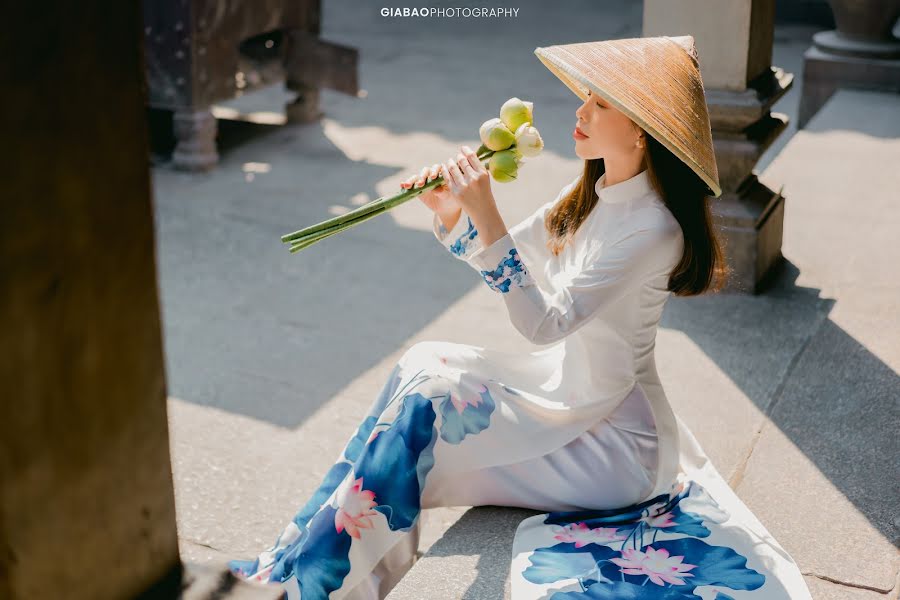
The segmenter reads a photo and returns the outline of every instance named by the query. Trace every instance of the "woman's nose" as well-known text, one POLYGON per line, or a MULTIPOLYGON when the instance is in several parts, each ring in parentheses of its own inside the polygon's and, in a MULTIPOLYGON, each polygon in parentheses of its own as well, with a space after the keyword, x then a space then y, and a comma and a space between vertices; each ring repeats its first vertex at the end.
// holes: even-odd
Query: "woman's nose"
POLYGON ((585 100, 582 104, 576 111, 575 113, 577 117, 581 118, 585 109, 585 107, 587 104, 588 100, 585 100))

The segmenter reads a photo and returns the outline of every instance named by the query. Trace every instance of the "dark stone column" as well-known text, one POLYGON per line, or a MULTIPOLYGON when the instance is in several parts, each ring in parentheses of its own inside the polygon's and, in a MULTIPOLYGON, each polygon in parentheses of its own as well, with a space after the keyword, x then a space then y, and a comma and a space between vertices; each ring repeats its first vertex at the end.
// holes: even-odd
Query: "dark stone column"
POLYGON ((279 586, 255 587, 238 582, 224 567, 183 566, 179 560, 166 407, 166 382, 157 285, 154 226, 147 141, 139 2, 18 2, 5 12, 8 26, 2 38, 2 132, 3 196, 0 205, 0 380, 3 384, 0 426, 0 596, 3 600, 165 598, 280 597, 279 586))
POLYGON ((789 90, 793 82, 793 75, 771 65, 773 42, 774 0, 739 0, 730 2, 685 0, 645 0, 643 36, 693 34, 699 54, 701 73, 706 92, 722 195, 711 203, 713 215, 720 230, 731 275, 725 287, 727 291, 757 293, 764 287, 767 276, 782 259, 781 250, 785 198, 762 184, 753 169, 760 157, 787 126, 788 115, 771 111, 773 104, 789 90))
POLYGON ((0 421, 0 540, 0 597, 18 600, 43 598, 92 599, 133 597, 159 580, 170 581, 169 593, 181 588, 166 410, 166 384, 160 323, 143 87, 140 4, 132 2, 52 1, 14 3, 5 13, 2 107, 4 190, 0 219, 0 361, 3 385, 3 417, 0 421))

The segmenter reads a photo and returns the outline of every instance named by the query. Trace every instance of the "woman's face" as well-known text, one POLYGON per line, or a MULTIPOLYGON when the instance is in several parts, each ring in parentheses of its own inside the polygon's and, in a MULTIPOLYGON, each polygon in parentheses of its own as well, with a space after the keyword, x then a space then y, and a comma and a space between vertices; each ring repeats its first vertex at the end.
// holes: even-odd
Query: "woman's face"
POLYGON ((643 131, 628 117, 615 108, 602 97, 589 92, 588 97, 576 111, 577 122, 575 128, 588 137, 582 137, 573 129, 576 154, 584 160, 602 158, 616 162, 627 162, 636 155, 642 153, 645 140, 643 131), (636 144, 640 141, 641 148, 636 144))

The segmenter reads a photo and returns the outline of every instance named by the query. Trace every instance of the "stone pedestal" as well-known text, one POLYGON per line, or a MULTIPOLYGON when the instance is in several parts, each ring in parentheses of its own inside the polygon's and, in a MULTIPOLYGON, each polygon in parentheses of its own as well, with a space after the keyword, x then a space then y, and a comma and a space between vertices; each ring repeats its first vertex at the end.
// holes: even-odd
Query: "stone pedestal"
POLYGON ((733 273, 725 290, 751 293, 756 293, 764 289, 769 274, 775 269, 783 258, 781 253, 784 212, 784 202, 780 190, 774 193, 764 185, 752 174, 735 193, 731 194, 728 201, 719 204, 715 215, 716 223, 720 228, 723 244, 733 273))
POLYGON ((763 185, 752 170, 760 157, 787 126, 788 116, 771 112, 771 106, 789 90, 793 82, 793 75, 771 65, 773 37, 774 0, 644 0, 644 36, 671 35, 693 35, 698 50, 700 67, 707 98, 722 196, 712 201, 711 208, 725 252, 731 276, 725 284, 724 291, 756 293, 762 289, 767 276, 782 259, 781 250, 784 208, 784 197, 763 185))
POLYGON ((891 32, 900 11, 900 3, 896 0, 829 0, 835 16, 836 29, 816 33, 813 37, 813 45, 804 54, 803 87, 799 110, 798 127, 802 128, 839 87, 843 87, 900 93, 900 41, 891 32))
POLYGON ((320 89, 300 83, 289 82, 285 85, 290 90, 295 91, 297 95, 294 100, 285 106, 285 111, 288 122, 294 124, 303 124, 313 122, 319 120, 324 114, 320 107, 320 89))
POLYGON ((147 103, 154 109, 172 111, 174 134, 177 141, 171 160, 174 168, 191 171, 207 171, 217 164, 216 138, 217 124, 211 112, 216 103, 238 97, 245 93, 284 81, 289 90, 297 92, 297 99, 286 107, 288 122, 304 123, 316 120, 324 114, 319 107, 320 89, 325 87, 355 96, 359 91, 357 77, 358 49, 321 40, 321 0, 181 0, 174 2, 142 0, 145 69, 147 80, 147 103))
POLYGON ((199 110, 181 109, 174 112, 173 119, 173 132, 176 139, 176 144, 172 157, 175 168, 192 171, 208 171, 217 165, 219 158, 216 142, 217 134, 217 122, 211 111, 207 109, 199 110))

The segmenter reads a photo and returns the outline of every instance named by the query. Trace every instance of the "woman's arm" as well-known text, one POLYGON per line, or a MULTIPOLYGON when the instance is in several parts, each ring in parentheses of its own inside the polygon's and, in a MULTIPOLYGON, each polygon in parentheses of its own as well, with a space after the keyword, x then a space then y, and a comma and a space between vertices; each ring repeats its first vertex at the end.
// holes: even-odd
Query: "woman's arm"
POLYGON ((436 238, 458 259, 464 260, 481 247, 481 241, 477 231, 468 215, 464 211, 460 211, 460 215, 452 229, 448 232, 437 212, 433 213, 433 231, 436 238))
MULTIPOLYGON (((541 260, 549 258, 549 251, 546 247, 547 235, 544 220, 549 210, 574 187, 581 175, 565 186, 564 186, 555 199, 541 206, 528 217, 512 228, 509 233, 514 235, 520 248, 526 248, 525 252, 541 260)), ((457 258, 465 261, 484 246, 478 231, 465 211, 461 210, 459 218, 452 229, 448 232, 437 212, 433 217, 433 230, 435 237, 457 258)), ((482 269, 469 263, 477 272, 482 269)))
POLYGON ((614 304, 630 292, 638 288, 652 276, 672 267, 677 243, 682 234, 680 227, 659 219, 660 225, 644 225, 607 244, 602 244, 584 259, 581 270, 564 285, 547 282, 546 289, 538 284, 518 250, 521 245, 515 229, 492 244, 467 255, 466 260, 480 271, 489 288, 502 295, 512 324, 529 341, 541 345, 556 342, 580 328, 599 312, 614 304))
POLYGON ((630 292, 640 287, 652 276, 672 268, 679 252, 682 233, 677 222, 667 219, 660 208, 648 208, 647 219, 637 220, 616 239, 599 244, 588 252, 579 272, 564 285, 530 272, 531 267, 540 268, 552 257, 546 245, 549 236, 544 223, 547 214, 561 198, 568 194, 580 179, 581 174, 561 190, 554 200, 543 205, 527 218, 485 247, 471 219, 463 209, 452 231, 447 232, 438 216, 434 217, 434 234, 458 258, 464 260, 477 271, 492 290, 502 294, 512 324, 529 341, 542 345, 558 341, 581 327, 600 311, 614 304, 630 292), (532 263, 527 265, 523 255, 532 263))

